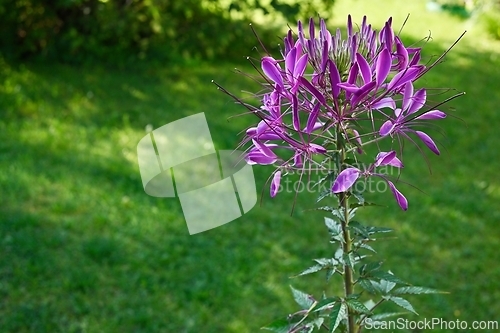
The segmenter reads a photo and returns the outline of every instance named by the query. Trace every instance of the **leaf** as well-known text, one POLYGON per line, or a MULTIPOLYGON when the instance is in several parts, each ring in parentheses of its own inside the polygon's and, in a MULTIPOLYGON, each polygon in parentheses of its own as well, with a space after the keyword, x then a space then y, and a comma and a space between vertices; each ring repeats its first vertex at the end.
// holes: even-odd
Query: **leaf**
POLYGON ((408 286, 404 287, 401 287, 394 290, 391 294, 396 295, 401 295, 416 294, 414 295, 423 294, 445 294, 449 292, 440 291, 435 289, 433 289, 424 287, 412 286, 408 286))
POLYGON ((371 313, 369 309, 362 303, 359 300, 355 299, 348 299, 346 302, 348 307, 352 310, 360 314, 369 314, 371 313))
POLYGON ((353 208, 364 207, 373 206, 382 207, 384 206, 374 203, 369 202, 365 202, 361 203, 359 202, 357 203, 351 203, 349 206, 349 208, 353 208))
POLYGON ((371 277, 380 278, 378 279, 383 280, 401 284, 408 285, 408 283, 398 278, 392 274, 387 272, 381 271, 375 271, 370 274, 371 277))
POLYGON ((303 309, 306 310, 310 308, 314 303, 314 299, 308 294, 296 289, 291 286, 290 285, 294 299, 299 306, 303 309))
POLYGON ((331 268, 335 269, 338 263, 338 261, 333 258, 328 259, 326 258, 322 258, 318 259, 314 259, 314 261, 318 264, 313 266, 312 266, 303 271, 294 277, 310 274, 317 272, 321 270, 331 268))
POLYGON ((332 193, 331 189, 327 189, 323 191, 322 191, 316 200, 316 204, 317 203, 324 199, 325 198, 333 195, 333 191, 332 193))
POLYGON ((344 238, 343 236, 341 224, 331 218, 325 217, 325 224, 327 227, 333 239, 340 242, 344 242, 344 238))
POLYGON ((289 331, 293 326, 293 325, 289 320, 285 318, 281 318, 281 319, 276 320, 269 324, 261 328, 262 330, 266 330, 278 333, 288 333, 289 331))
POLYGON ((320 210, 330 212, 330 213, 333 212, 334 208, 329 206, 324 206, 316 208, 316 210, 320 210))
POLYGON ((324 322, 324 317, 320 317, 318 318, 317 318, 311 322, 312 324, 316 325, 317 328, 320 329, 324 322))
POLYGON ((361 266, 359 272, 360 275, 363 276, 369 275, 372 272, 376 271, 380 269, 382 265, 382 262, 380 261, 376 261, 378 262, 370 262, 361 266))
POLYGON ((411 312, 417 315, 419 314, 414 310, 414 309, 410 302, 405 299, 404 299, 400 297, 390 296, 386 298, 384 299, 386 299, 411 312))
POLYGON ((376 253, 376 251, 369 245, 362 241, 358 242, 356 242, 355 245, 356 247, 368 250, 374 253, 376 253))
POLYGON ((312 311, 315 312, 321 311, 324 310, 338 302, 340 301, 339 297, 329 297, 321 300, 313 307, 312 311))
POLYGON ((296 277, 311 274, 320 271, 324 269, 324 267, 320 265, 315 265, 306 269, 298 274, 292 277, 296 277))
POLYGON ((348 313, 346 304, 342 302, 338 302, 338 303, 334 305, 330 314, 330 328, 329 332, 331 333, 334 332, 341 322, 343 320, 347 318, 347 313, 348 313))
POLYGON ((373 321, 381 321, 388 318, 395 317, 399 317, 399 316, 407 314, 409 312, 394 312, 390 313, 383 313, 374 315, 370 317, 373 321))
POLYGON ((375 294, 377 293, 377 289, 375 288, 374 287, 371 281, 367 279, 361 279, 357 281, 359 282, 357 283, 361 286, 360 287, 367 291, 367 292, 371 294, 375 294))

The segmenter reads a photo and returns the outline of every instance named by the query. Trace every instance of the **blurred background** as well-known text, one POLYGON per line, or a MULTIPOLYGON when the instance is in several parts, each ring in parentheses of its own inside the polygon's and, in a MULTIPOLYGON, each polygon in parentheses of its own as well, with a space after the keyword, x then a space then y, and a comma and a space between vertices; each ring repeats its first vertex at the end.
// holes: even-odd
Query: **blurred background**
POLYGON ((254 168, 258 189, 263 188, 262 201, 250 213, 222 227, 190 237, 177 199, 150 198, 143 190, 137 163, 136 145, 148 130, 196 113, 205 112, 217 149, 234 149, 241 138, 241 131, 256 121, 251 116, 231 117, 246 112, 211 84, 212 79, 240 97, 249 96, 242 91, 258 91, 259 85, 233 69, 255 73, 246 56, 259 60, 264 52, 249 26, 250 21, 266 48, 277 56, 288 25, 295 30, 296 20, 322 16, 331 30, 344 27, 348 13, 359 25, 364 14, 377 29, 392 15, 396 32, 410 14, 401 34, 406 45, 424 46, 423 61, 431 61, 444 52, 467 29, 467 34, 440 64, 417 83, 422 87, 451 88, 468 93, 442 107, 450 115, 433 134, 442 150, 441 156, 422 155, 409 144, 402 179, 416 187, 398 186, 411 202, 409 212, 401 212, 388 192, 375 199, 389 207, 365 209, 359 218, 372 224, 395 228, 394 238, 378 244, 379 256, 385 260, 384 266, 408 282, 447 291, 451 294, 410 297, 420 317, 407 315, 407 319, 440 318, 447 320, 500 320, 500 210, 500 183, 498 158, 500 115, 500 5, 498 1, 403 1, 335 0, 296 1, 190 0, 181 1, 139 0, 1 0, 0 13, 0 332, 255 332, 268 323, 295 310, 289 284, 319 297, 323 291, 331 293, 340 288, 339 280, 326 285, 322 275, 289 278, 332 251, 323 221, 324 214, 313 210, 317 193, 300 194, 292 217, 293 193, 283 193, 270 200, 265 184, 272 168, 254 168))

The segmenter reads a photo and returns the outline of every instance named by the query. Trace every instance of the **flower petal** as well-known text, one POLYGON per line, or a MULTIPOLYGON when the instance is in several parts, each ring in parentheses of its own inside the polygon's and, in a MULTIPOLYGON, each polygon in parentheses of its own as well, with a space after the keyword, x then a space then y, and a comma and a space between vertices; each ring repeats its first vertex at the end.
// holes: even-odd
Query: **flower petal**
POLYGON ((332 192, 335 193, 346 192, 356 181, 359 177, 361 173, 360 169, 354 168, 348 168, 339 173, 339 174, 336 179, 332 188, 332 192))
POLYGON ((330 75, 329 73, 333 97, 337 98, 340 92, 340 87, 338 87, 338 85, 341 81, 340 75, 338 70, 335 64, 332 60, 328 59, 329 65, 329 69, 330 75))
POLYGON ((374 164, 375 166, 386 165, 395 157, 396 157, 396 153, 395 151, 392 151, 388 152, 379 152, 381 153, 377 154, 376 159, 374 164))
POLYGON ((408 114, 411 114, 421 109, 424 105, 426 101, 426 91, 424 88, 420 89, 416 92, 415 93, 410 104, 408 108, 408 114))
POLYGON ((415 132, 418 136, 424 143, 429 149, 437 155, 440 155, 440 152, 436 145, 430 136, 423 132, 419 131, 415 131, 415 132))
POLYGON ((245 161, 250 165, 258 164, 263 165, 267 165, 272 164, 277 161, 277 156, 273 154, 275 156, 267 156, 257 149, 255 148, 248 152, 245 158, 245 161))
POLYGON ((371 105, 372 108, 375 109, 389 108, 393 110, 396 108, 396 104, 394 100, 390 97, 387 97, 383 98, 379 101, 371 105))
POLYGON ((273 177, 270 188, 270 195, 271 197, 275 197, 277 193, 278 193, 280 189, 281 171, 277 170, 279 171, 276 171, 273 177))
POLYGON ((405 211, 408 209, 408 202, 404 195, 399 191, 397 189, 394 184, 390 181, 387 181, 388 184, 399 206, 405 211))
POLYGON ((280 72, 277 66, 279 66, 271 61, 268 56, 262 60, 261 65, 263 71, 269 79, 270 79, 282 88, 284 87, 283 80, 280 72))
POLYGON ((407 82, 405 85, 404 93, 403 96, 403 100, 401 109, 403 110, 407 110, 411 104, 414 93, 413 85, 411 82, 407 82))
POLYGON ((390 151, 392 152, 381 152, 377 155, 375 164, 373 165, 378 166, 390 165, 398 168, 402 168, 403 166, 402 162, 396 157, 396 152, 394 151, 390 151))
POLYGON ((392 133, 396 125, 396 124, 391 121, 393 120, 388 120, 380 127, 379 134, 382 136, 386 136, 392 133))
POLYGON ((416 118, 415 119, 423 120, 442 119, 446 118, 447 114, 443 112, 438 110, 432 110, 424 113, 416 118))
POLYGON ((390 71, 391 67, 391 56, 390 51, 386 48, 384 48, 380 53, 377 59, 376 68, 376 80, 377 86, 380 86, 386 79, 390 71))
POLYGON ((313 132, 316 127, 317 119, 319 114, 320 108, 320 104, 318 103, 317 102, 313 109, 309 115, 305 132, 309 134, 313 132))
POLYGON ((372 73, 369 65, 365 58, 360 54, 356 52, 356 60, 358 64, 364 84, 366 85, 367 83, 371 82, 372 73))

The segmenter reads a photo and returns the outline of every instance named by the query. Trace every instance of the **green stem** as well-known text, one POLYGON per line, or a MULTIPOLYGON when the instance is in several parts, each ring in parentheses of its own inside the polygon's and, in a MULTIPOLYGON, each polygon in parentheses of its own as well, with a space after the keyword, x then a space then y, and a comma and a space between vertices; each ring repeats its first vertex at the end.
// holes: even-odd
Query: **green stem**
MULTIPOLYGON (((339 194, 339 205, 343 210, 344 215, 341 221, 341 226, 344 240, 343 249, 344 256, 348 256, 352 249, 352 241, 348 227, 349 223, 349 199, 347 194, 343 192, 339 194)), ((354 285, 353 278, 353 273, 352 269, 348 264, 344 264, 344 295, 346 299, 353 294, 354 285)), ((338 166, 339 173, 345 168, 346 153, 346 149, 343 143, 341 128, 337 128, 337 148, 339 153, 338 166)), ((355 314, 348 308, 348 333, 356 333, 355 314)))

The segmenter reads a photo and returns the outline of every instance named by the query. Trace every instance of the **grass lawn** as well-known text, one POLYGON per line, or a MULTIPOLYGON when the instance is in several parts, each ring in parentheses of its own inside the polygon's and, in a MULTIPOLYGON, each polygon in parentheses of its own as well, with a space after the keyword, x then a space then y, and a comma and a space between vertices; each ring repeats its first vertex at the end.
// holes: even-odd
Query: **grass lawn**
MULTIPOLYGON (((299 197, 293 218, 290 214, 293 193, 284 193, 271 200, 265 187, 262 205, 230 224, 190 237, 177 199, 149 198, 143 191, 136 158, 136 146, 150 124, 155 128, 180 118, 204 111, 217 149, 232 149, 237 145, 240 131, 254 122, 253 117, 227 118, 243 112, 209 82, 213 79, 236 93, 257 88, 251 82, 231 72, 234 64, 197 64, 118 70, 98 66, 81 68, 58 64, 13 64, 0 60, 0 332, 254 332, 267 323, 295 309, 288 284, 320 296, 322 291, 339 289, 339 283, 326 285, 319 275, 290 280, 290 276, 309 266, 312 258, 322 257, 331 252, 321 213, 308 210, 314 206, 314 194, 299 197)), ((423 79, 422 86, 451 87, 468 94, 446 105, 451 116, 441 123, 445 136, 434 133, 443 149, 440 158, 428 154, 432 175, 416 149, 407 147, 415 156, 406 157, 403 179, 424 192, 403 185, 399 186, 410 201, 409 212, 401 212, 388 192, 377 199, 389 208, 369 208, 360 214, 375 225, 393 227, 397 238, 377 245, 381 258, 386 258, 385 267, 411 283, 451 292, 445 295, 417 296, 410 299, 421 316, 406 319, 441 318, 448 320, 500 320, 500 225, 500 183, 498 158, 500 114, 500 42, 489 40, 480 28, 442 13, 427 13, 424 1, 384 1, 387 5, 370 8, 371 0, 339 1, 332 26, 342 25, 349 11, 357 22, 366 13, 373 24, 379 27, 390 14, 398 27, 411 12, 410 20, 402 33, 406 42, 419 42, 431 29, 433 40, 426 45, 424 54, 428 59, 441 53, 466 29, 471 30, 446 59, 423 79)), ((254 168, 259 189, 263 185, 272 169, 254 168)), ((253 71, 243 61, 237 66, 249 72, 253 71)))

